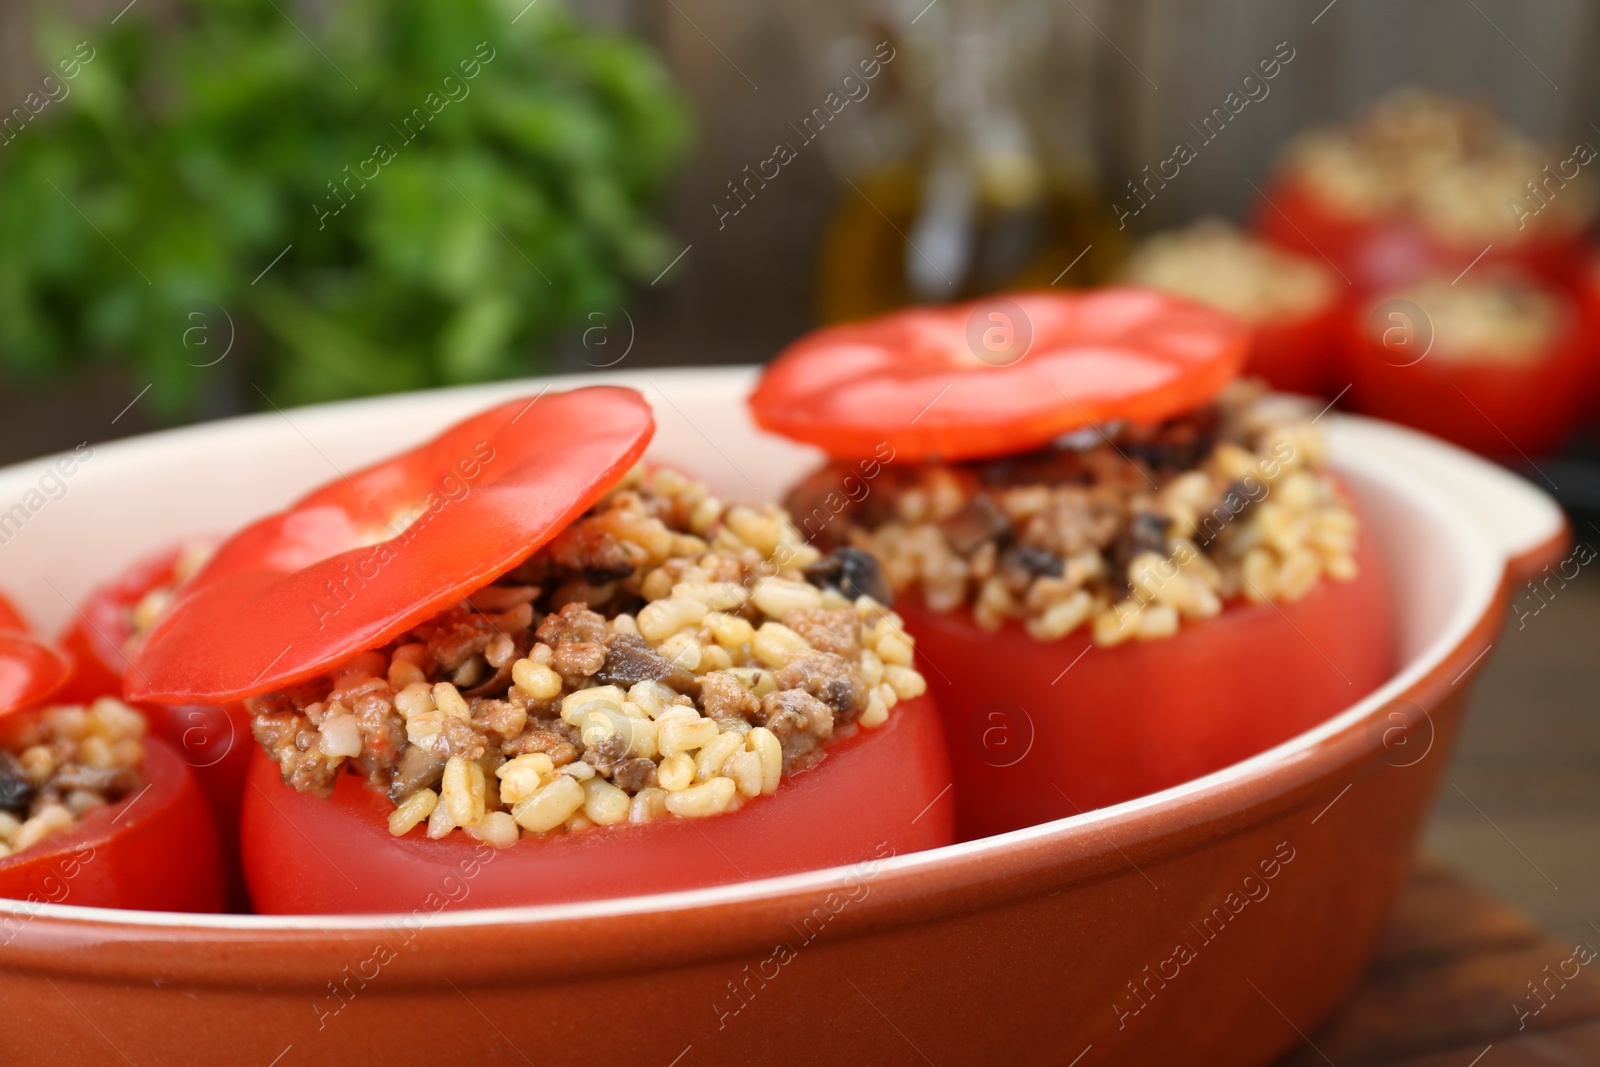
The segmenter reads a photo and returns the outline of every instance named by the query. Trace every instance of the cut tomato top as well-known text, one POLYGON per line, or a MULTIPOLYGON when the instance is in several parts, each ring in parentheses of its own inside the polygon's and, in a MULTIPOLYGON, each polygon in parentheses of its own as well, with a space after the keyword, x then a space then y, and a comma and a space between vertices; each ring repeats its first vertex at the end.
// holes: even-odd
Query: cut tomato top
POLYGON ((882 457, 886 447, 897 460, 960 459, 1010 454, 1038 448, 1061 434, 1114 421, 1155 422, 1206 403, 1241 370, 1249 339, 1244 325, 1224 313, 1153 291, 1123 287, 1076 293, 1022 293, 959 305, 902 310, 870 321, 827 328, 805 336, 778 354, 749 400, 758 425, 821 448, 836 458, 882 457))
POLYGON ((17 630, 0 631, 0 716, 34 705, 54 693, 65 684, 71 673, 71 663, 65 656, 52 647, 17 630))
POLYGON ((28 623, 7 598, 0 594, 0 716, 31 706, 57 692, 68 680, 72 672, 72 661, 57 649, 30 636, 28 623))
POLYGON ((30 628, 26 620, 8 599, 0 594, 0 632, 10 631, 24 633, 29 632, 30 628))
POLYGON ((266 517, 233 535, 183 588, 142 639, 123 681, 128 699, 171 703, 220 704, 308 679, 356 654, 384 644, 510 569, 601 498, 640 457, 654 430, 650 407, 634 389, 598 386, 510 401, 459 423, 420 447, 319 488, 283 512, 266 517))

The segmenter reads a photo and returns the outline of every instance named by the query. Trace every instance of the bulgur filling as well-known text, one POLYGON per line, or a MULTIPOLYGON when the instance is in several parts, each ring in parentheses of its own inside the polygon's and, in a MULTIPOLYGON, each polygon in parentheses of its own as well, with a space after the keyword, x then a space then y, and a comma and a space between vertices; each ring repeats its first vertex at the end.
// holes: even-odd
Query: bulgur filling
POLYGON ((1186 228, 1153 236, 1137 250, 1122 272, 1125 281, 1185 297, 1228 312, 1250 323, 1303 319, 1318 312, 1333 300, 1333 284, 1329 272, 1318 264, 1251 237, 1221 219, 1204 219, 1186 228))
POLYGON ((900 618, 864 592, 878 585, 874 566, 851 551, 825 560, 777 506, 726 506, 704 486, 669 470, 635 470, 607 497, 519 566, 383 649, 357 656, 321 681, 246 700, 255 736, 296 790, 328 796, 341 774, 356 773, 395 803, 388 827, 397 837, 425 824, 428 837, 441 838, 457 828, 500 848, 520 837, 662 818, 714 816, 778 788, 783 778, 824 758, 827 743, 885 723, 897 703, 926 691, 900 618))
POLYGON ((140 769, 144 756, 145 719, 138 711, 113 698, 103 696, 89 705, 54 706, 7 720, 0 729, 0 859, 15 854, 74 824, 90 811, 117 803, 145 787, 140 769))
MULTIPOLYGON (((1496 277, 1491 274, 1480 280, 1453 279, 1448 275, 1433 276, 1389 297, 1407 300, 1423 310, 1432 336, 1426 357, 1443 361, 1525 366, 1543 359, 1567 323, 1568 313, 1557 296, 1522 276, 1507 274, 1496 277)), ((1381 321, 1374 324, 1375 329, 1384 325, 1381 321)))
POLYGON ((1215 616, 1230 599, 1294 601, 1304 596, 1324 577, 1346 582, 1356 575, 1357 520, 1326 469, 1326 446, 1307 405, 1248 381, 1235 383, 1212 405, 1153 427, 1110 426, 1078 432, 1030 454, 956 463, 891 464, 882 468, 865 493, 842 494, 840 485, 862 484, 852 467, 830 463, 798 486, 787 499, 792 515, 821 548, 847 544, 877 557, 894 592, 916 590, 931 611, 949 612, 970 604, 976 624, 989 632, 1016 618, 1036 640, 1054 640, 1087 626, 1097 646, 1172 636, 1182 621, 1215 616))
POLYGON ((1401 212, 1414 217, 1431 231, 1456 242, 1514 241, 1531 229, 1569 231, 1584 227, 1593 217, 1597 195, 1592 175, 1580 168, 1594 157, 1584 144, 1576 151, 1537 144, 1502 122, 1487 108, 1412 87, 1394 91, 1360 119, 1338 128, 1300 135, 1292 144, 1287 157, 1293 173, 1329 203, 1352 215, 1373 218, 1401 212))

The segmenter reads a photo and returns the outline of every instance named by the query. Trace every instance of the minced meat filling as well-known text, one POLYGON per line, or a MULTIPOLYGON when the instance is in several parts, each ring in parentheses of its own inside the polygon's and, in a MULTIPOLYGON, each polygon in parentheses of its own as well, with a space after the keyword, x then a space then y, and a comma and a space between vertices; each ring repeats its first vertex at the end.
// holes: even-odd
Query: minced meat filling
POLYGON ((144 758, 145 719, 135 709, 106 696, 88 705, 55 706, 9 718, 0 728, 0 859, 26 849, 52 834, 68 828, 92 810, 114 804, 145 787, 140 768, 144 758))
POLYGON ((991 631, 1016 618, 1034 638, 1052 641, 1087 625, 1096 645, 1171 636, 1183 620, 1213 616, 1231 599, 1296 601, 1324 577, 1343 581, 1355 577, 1356 518, 1326 467, 1326 447, 1309 408, 1296 400, 1266 393, 1258 383, 1240 381, 1207 407, 1152 427, 1115 426, 1082 431, 1038 452, 981 461, 886 465, 862 493, 856 468, 830 463, 790 492, 788 507, 807 538, 824 550, 848 545, 876 558, 893 592, 916 591, 931 610, 945 613, 969 605, 977 625, 991 631), (857 485, 847 498, 840 486, 857 485))
POLYGON ((602 502, 515 569, 381 650, 361 654, 322 680, 247 700, 255 736, 296 790, 328 795, 341 774, 356 773, 396 803, 389 829, 399 836, 424 823, 433 838, 459 827, 494 845, 512 844, 520 835, 659 818, 715 815, 777 788, 782 777, 822 759, 827 741, 885 722, 893 706, 926 690, 898 616, 858 589, 884 585, 871 561, 848 549, 829 559, 803 540, 781 508, 725 506, 704 487, 670 471, 634 472, 602 502))

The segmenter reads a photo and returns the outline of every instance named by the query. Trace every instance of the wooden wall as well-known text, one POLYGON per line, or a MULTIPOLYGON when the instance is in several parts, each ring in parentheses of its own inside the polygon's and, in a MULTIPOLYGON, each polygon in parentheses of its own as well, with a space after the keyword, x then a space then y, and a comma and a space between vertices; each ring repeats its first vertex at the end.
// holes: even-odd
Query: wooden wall
MULTIPOLYGON (((1285 140, 1305 124, 1340 116, 1393 85, 1411 80, 1488 97, 1523 127, 1568 143, 1579 137, 1600 139, 1594 54, 1600 41, 1600 4, 1581 0, 1086 0, 1084 0, 1020 0, 1035 6, 1046 28, 1047 99, 1087 99, 1077 118, 1094 139, 1110 217, 1113 195, 1145 165, 1166 157, 1173 143, 1282 41, 1296 56, 1272 83, 1269 97, 1251 105, 1136 221, 1143 230, 1208 212, 1241 213, 1252 207, 1252 190, 1285 140)), ((639 32, 658 42, 698 113, 698 145, 669 199, 668 220, 689 251, 665 278, 636 297, 637 345, 632 360, 661 363, 761 360, 811 323, 816 241, 843 185, 831 165, 870 116, 868 105, 842 117, 821 151, 808 150, 737 217, 720 224, 711 205, 726 196, 725 183, 761 158, 886 31, 913 35, 951 17, 983 17, 985 0, 938 0, 930 10, 924 0, 576 0, 574 7, 594 21, 639 32)), ((33 75, 26 40, 28 2, 0 3, 0 100, 20 99, 33 75)), ((127 0, 78 0, 70 6, 87 19, 109 19, 127 0)), ((150 17, 164 0, 140 0, 127 17, 150 17)), ((564 360, 578 366, 583 351, 568 343, 564 360)))

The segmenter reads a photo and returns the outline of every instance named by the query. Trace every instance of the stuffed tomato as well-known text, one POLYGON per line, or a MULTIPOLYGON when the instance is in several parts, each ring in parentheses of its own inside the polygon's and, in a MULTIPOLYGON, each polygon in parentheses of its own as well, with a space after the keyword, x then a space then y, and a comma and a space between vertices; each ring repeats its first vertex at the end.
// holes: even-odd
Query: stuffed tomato
POLYGON ((598 387, 510 402, 466 421, 417 449, 325 487, 228 539, 151 625, 124 679, 132 699, 188 703, 243 702, 258 746, 242 815, 243 860, 254 906, 266 913, 423 909, 447 877, 468 882, 467 907, 551 902, 687 888, 852 862, 948 843, 953 819, 943 735, 900 621, 806 543, 777 506, 727 506, 686 476, 637 464, 654 428, 647 404, 632 390, 598 387))
MULTIPOLYGON (((130 651, 186 579, 207 559, 214 545, 208 540, 197 540, 170 548, 138 561, 91 593, 59 640, 74 661, 74 675, 62 697, 86 702, 104 694, 121 694, 130 651)), ((155 732, 189 766, 213 816, 229 875, 230 902, 237 910, 245 910, 248 904, 238 863, 238 825, 251 749, 249 716, 238 702, 222 705, 171 705, 152 703, 141 705, 155 732)))
MULTIPOLYGON (((68 679, 71 661, 55 650, 12 630, 0 636, 0 896, 30 902, 169 911, 218 911, 222 904, 222 884, 214 832, 197 788, 183 763, 164 744, 145 737, 146 721, 137 711, 108 696, 86 705, 46 703, 68 679)), ((7 934, 13 919, 0 923, 7 934)))
POLYGON ((1356 411, 1408 424, 1480 453, 1517 460, 1553 452, 1569 437, 1588 410, 1600 374, 1593 307, 1508 267, 1458 279, 1439 274, 1375 297, 1370 313, 1350 321, 1342 333, 1351 388, 1348 401, 1356 411))
POLYGON ((1249 348, 1245 369, 1283 392, 1330 395, 1346 384, 1337 380, 1340 328, 1344 320, 1343 282, 1319 260, 1296 254, 1243 233, 1221 220, 1207 219, 1182 230, 1156 235, 1138 248, 1121 273, 1128 283, 1171 293, 1232 313, 1249 328, 1249 348))
POLYGON ((485 907, 599 898, 683 889, 856 862, 949 842, 949 803, 934 811, 928 805, 949 785, 944 766, 944 738, 937 717, 921 697, 899 705, 881 728, 857 731, 827 747, 826 758, 786 780, 773 794, 749 799, 732 815, 708 819, 678 803, 660 812, 651 793, 625 818, 604 808, 607 791, 575 810, 560 829, 509 849, 482 834, 393 834, 395 807, 352 774, 340 777, 328 802, 282 785, 278 769, 265 754, 257 755, 251 782, 262 793, 246 809, 245 846, 254 866, 273 865, 272 877, 254 876, 257 907, 269 913, 386 910, 436 910, 447 901, 485 907), (583 828, 595 814, 604 827, 583 828), (932 819, 928 833, 914 832, 932 819))
POLYGON ((75 662, 74 677, 63 695, 86 700, 107 693, 120 693, 130 653, 140 635, 170 601, 177 587, 197 570, 213 550, 209 541, 199 540, 173 546, 131 564, 119 574, 95 588, 77 609, 58 642, 75 662))
POLYGON ((1074 295, 1026 294, 964 306, 914 310, 813 334, 779 355, 751 397, 757 423, 828 450, 833 459, 790 492, 789 507, 802 531, 821 547, 876 559, 918 648, 952 746, 960 834, 976 837, 1126 800, 1221 768, 1295 735, 1360 698, 1386 678, 1393 664, 1387 587, 1353 500, 1329 471, 1313 408, 1234 379, 1248 343, 1242 326, 1221 313, 1147 290, 1109 289, 1074 295), (973 349, 971 323, 1005 315, 1028 344, 1005 360, 973 349))
POLYGON ((1340 128, 1314 131, 1295 139, 1256 211, 1256 229, 1266 238, 1308 256, 1327 257, 1359 290, 1380 289, 1407 282, 1436 269, 1454 274, 1470 265, 1515 264, 1554 285, 1573 281, 1585 257, 1584 231, 1593 218, 1596 191, 1587 167, 1595 158, 1590 146, 1544 146, 1529 140, 1481 107, 1416 89, 1403 89, 1390 95, 1364 116, 1340 128))

